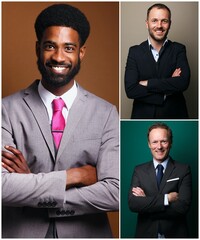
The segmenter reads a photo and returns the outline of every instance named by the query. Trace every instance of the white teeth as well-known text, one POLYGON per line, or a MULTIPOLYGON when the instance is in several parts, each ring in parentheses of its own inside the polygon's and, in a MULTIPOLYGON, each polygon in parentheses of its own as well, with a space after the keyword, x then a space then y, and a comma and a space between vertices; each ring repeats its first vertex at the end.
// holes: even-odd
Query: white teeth
POLYGON ((56 67, 51 67, 57 72, 61 72, 65 70, 65 67, 55 66, 56 67))
POLYGON ((60 70, 64 70, 65 68, 66 67, 62 67, 56 66, 57 67, 52 67, 53 69, 60 70))

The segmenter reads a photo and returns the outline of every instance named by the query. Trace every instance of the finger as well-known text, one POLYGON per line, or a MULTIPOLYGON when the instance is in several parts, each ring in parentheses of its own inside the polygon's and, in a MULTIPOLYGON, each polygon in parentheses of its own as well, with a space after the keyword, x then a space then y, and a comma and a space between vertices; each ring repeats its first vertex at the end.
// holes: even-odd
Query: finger
POLYGON ((13 167, 15 165, 19 167, 22 165, 21 160, 15 155, 11 153, 4 151, 2 151, 2 161, 4 158, 4 161, 7 161, 5 163, 10 166, 13 167))
POLYGON ((16 162, 17 161, 13 161, 4 157, 2 157, 2 163, 4 163, 7 167, 8 165, 9 169, 12 169, 16 172, 20 171, 20 169, 16 162))
POLYGON ((20 151, 17 149, 11 146, 6 145, 4 148, 8 150, 13 153, 13 154, 18 156, 23 154, 20 152, 22 151, 20 151))
POLYGON ((6 149, 13 153, 14 155, 18 157, 18 158, 22 163, 25 162, 24 158, 21 151, 17 149, 12 146, 10 146, 6 145, 5 148, 6 149))
POLYGON ((15 170, 9 167, 9 166, 2 162, 2 167, 6 169, 8 172, 13 173, 15 172, 15 170))

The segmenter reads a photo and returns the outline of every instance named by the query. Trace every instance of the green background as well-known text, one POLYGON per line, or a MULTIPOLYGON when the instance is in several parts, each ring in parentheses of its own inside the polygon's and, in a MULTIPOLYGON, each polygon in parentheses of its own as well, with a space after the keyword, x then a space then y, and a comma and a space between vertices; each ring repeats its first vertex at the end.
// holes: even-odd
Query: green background
MULTIPOLYGON (((136 165, 153 160, 147 143, 147 134, 148 128, 156 121, 121 121, 121 238, 132 238, 134 237, 137 218, 137 214, 130 211, 128 207, 128 193, 132 176, 133 170, 136 165)), ((159 121, 165 123, 172 129, 173 135, 173 141, 171 150, 170 155, 173 159, 190 165, 192 173, 192 177, 193 189, 192 188, 193 196, 192 205, 190 210, 188 214, 188 221, 190 233, 190 238, 198 238, 198 121, 159 121)))

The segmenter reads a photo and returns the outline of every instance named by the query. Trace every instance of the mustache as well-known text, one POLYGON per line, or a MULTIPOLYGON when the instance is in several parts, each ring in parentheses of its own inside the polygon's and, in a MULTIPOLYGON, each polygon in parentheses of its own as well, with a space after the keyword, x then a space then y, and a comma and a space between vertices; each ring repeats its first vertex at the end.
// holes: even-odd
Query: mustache
POLYGON ((54 66, 52 67, 60 67, 71 68, 72 66, 72 64, 70 63, 61 62, 53 61, 48 61, 47 63, 46 61, 46 66, 50 67, 54 66))
POLYGON ((164 31, 164 28, 162 27, 154 29, 157 31, 157 30, 164 31))

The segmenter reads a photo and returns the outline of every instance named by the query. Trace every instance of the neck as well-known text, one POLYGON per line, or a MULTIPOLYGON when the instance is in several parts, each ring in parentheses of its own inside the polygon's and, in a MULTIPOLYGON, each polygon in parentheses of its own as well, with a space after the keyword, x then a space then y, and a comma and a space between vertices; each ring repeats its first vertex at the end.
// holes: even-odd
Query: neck
POLYGON ((59 87, 57 87, 50 85, 45 81, 42 78, 41 82, 43 86, 43 87, 56 96, 61 96, 72 88, 74 84, 74 80, 72 80, 67 84, 63 86, 59 87))
POLYGON ((159 52, 163 45, 166 39, 165 39, 161 41, 157 41, 153 39, 150 37, 149 37, 151 44, 153 47, 155 49, 159 52))

